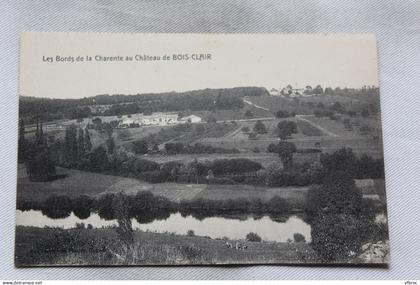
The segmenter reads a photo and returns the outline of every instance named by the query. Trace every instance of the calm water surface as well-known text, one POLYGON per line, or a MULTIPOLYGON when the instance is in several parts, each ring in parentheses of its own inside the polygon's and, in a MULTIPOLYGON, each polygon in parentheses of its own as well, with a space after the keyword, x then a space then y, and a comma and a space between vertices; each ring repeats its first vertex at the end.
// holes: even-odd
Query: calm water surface
MULTIPOLYGON (((186 234, 188 230, 193 230, 196 235, 201 236, 209 236, 212 238, 218 238, 226 236, 230 239, 244 239, 249 232, 254 232, 261 236, 263 240, 270 241, 285 242, 289 239, 293 240, 293 233, 299 233, 305 236, 306 241, 310 241, 310 226, 297 216, 293 215, 283 222, 276 222, 271 220, 268 216, 264 216, 260 219, 256 220, 251 217, 245 217, 240 219, 231 219, 220 217, 211 217, 199 220, 191 216, 182 217, 180 213, 173 213, 165 220, 156 220, 150 223, 142 224, 138 223, 136 219, 132 219, 133 228, 143 230, 155 231, 160 233, 165 232, 173 232, 177 234, 186 234)), ((99 217, 98 214, 92 213, 89 218, 83 220, 77 217, 72 212, 69 217, 61 219, 53 219, 44 215, 39 211, 32 210, 28 211, 24 211, 16 210, 16 225, 42 227, 46 226, 53 227, 60 227, 65 229, 74 228, 76 223, 90 224, 96 228, 117 225, 117 220, 105 220, 99 217)))

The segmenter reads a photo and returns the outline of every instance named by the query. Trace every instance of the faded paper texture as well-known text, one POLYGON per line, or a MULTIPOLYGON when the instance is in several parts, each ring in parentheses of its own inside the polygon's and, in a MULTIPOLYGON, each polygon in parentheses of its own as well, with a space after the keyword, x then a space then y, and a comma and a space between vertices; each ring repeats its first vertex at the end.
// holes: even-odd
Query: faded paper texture
POLYGON ((264 34, 136 34, 31 32, 22 34, 21 43, 15 263, 19 266, 277 264, 335 264, 386 265, 389 259, 389 247, 376 41, 371 34, 306 34, 286 35, 264 34))

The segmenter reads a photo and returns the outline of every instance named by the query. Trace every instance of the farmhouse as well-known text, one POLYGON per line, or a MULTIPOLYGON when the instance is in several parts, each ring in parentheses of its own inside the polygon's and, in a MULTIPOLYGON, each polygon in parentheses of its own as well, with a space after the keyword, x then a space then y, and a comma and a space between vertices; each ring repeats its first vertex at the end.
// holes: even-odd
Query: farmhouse
POLYGON ((180 121, 186 123, 184 122, 195 123, 200 123, 202 121, 201 117, 194 115, 189 115, 191 116, 184 117, 180 119, 180 121))
POLYGON ((269 92, 270 95, 273 96, 280 96, 281 94, 279 90, 275 88, 272 88, 269 92))

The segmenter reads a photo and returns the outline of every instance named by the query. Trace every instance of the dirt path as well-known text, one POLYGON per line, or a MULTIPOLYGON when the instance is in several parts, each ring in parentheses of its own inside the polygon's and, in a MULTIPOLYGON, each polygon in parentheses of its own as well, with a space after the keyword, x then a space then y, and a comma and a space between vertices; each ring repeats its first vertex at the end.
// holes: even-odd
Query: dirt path
POLYGON ((304 115, 296 115, 296 119, 306 122, 310 124, 314 127, 318 129, 322 132, 329 136, 334 137, 338 137, 340 136, 324 128, 318 124, 317 124, 310 120, 304 118, 304 115))
POLYGON ((243 98, 243 102, 256 108, 267 111, 271 111, 269 109, 258 105, 253 103, 253 102, 250 101, 243 98))

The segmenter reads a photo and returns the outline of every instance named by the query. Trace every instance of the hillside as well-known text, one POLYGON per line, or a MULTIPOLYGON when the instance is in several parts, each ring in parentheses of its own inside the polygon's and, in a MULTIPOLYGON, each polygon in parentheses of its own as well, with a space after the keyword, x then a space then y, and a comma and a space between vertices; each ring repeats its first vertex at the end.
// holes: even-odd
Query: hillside
POLYGON ((129 95, 121 94, 116 94, 112 95, 104 94, 86 98, 76 99, 59 99, 27 97, 23 96, 19 97, 19 116, 26 121, 32 122, 34 117, 38 115, 42 115, 43 120, 47 121, 61 119, 71 119, 84 118, 94 115, 118 115, 135 113, 198 110, 217 110, 241 108, 243 104, 242 98, 267 95, 268 91, 264 88, 260 87, 235 87, 237 88, 195 90, 183 92, 175 92, 153 93, 129 95))

